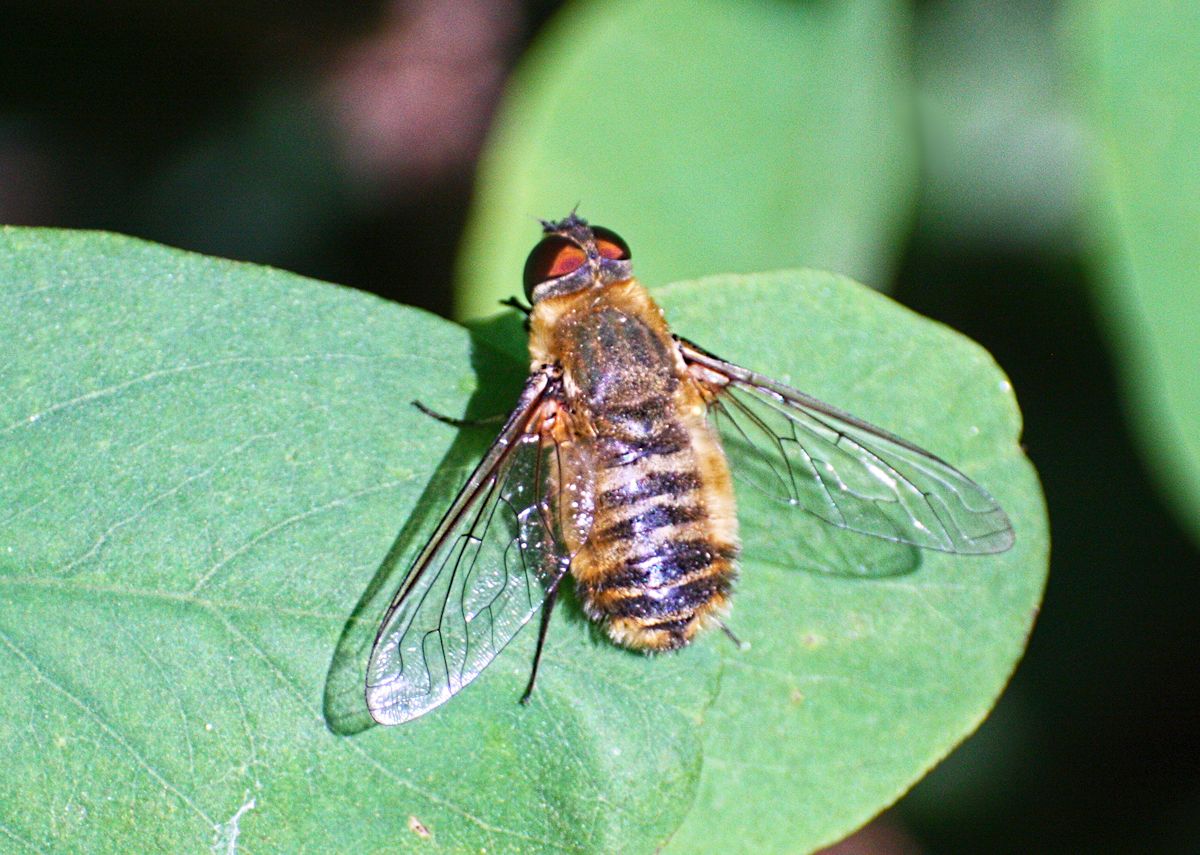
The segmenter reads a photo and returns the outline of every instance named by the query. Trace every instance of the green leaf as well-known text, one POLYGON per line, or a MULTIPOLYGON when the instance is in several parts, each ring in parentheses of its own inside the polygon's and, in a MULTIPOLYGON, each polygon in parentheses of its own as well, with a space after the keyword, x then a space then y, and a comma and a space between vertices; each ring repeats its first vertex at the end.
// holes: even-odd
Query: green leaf
POLYGON ((885 285, 911 213, 915 179, 915 147, 907 65, 909 9, 894 0, 853 0, 837 3, 623 0, 610 3, 571 3, 547 26, 514 75, 484 154, 459 271, 459 315, 472 318, 495 312, 496 301, 520 292, 520 275, 535 217, 559 219, 579 203, 582 216, 617 229, 634 248, 643 280, 658 283, 723 271, 745 271, 803 264, 843 271, 875 286, 885 285))
POLYGON ((1063 59, 1054 24, 1060 9, 1057 3, 942 2, 917 4, 913 49, 922 157, 918 232, 923 248, 933 240, 960 255, 969 247, 987 253, 1025 251, 1065 253, 1074 252, 1082 171, 1079 128, 1061 86, 1063 59))
POLYGON ((237 843, 250 851, 649 851, 669 840, 672 850, 804 851, 847 832, 893 799, 984 716, 1022 649, 1044 578, 1047 533, 1036 478, 1017 447, 1019 420, 1006 380, 978 347, 858 286, 827 274, 797 272, 680 284, 661 293, 678 331, 897 430, 953 460, 1000 497, 1017 527, 1017 547, 1002 556, 963 558, 924 554, 916 573, 892 579, 844 579, 782 567, 769 532, 792 523, 744 503, 745 563, 731 623, 752 648, 739 652, 716 632, 677 655, 648 658, 615 648, 598 634, 570 597, 556 616, 533 705, 518 706, 535 638, 527 631, 467 690, 436 712, 398 728, 368 727, 362 700, 362 666, 381 611, 421 540, 489 437, 429 420, 408 405, 415 397, 444 412, 486 414, 511 404, 524 366, 456 327, 413 309, 276 271, 205 258, 114 236, 13 229, 0 232, 0 458, 6 478, 0 483, 0 761, 12 786, 0 809, 0 829, 19 846, 64 851, 188 851, 237 843))
POLYGON ((1129 0, 1074 3, 1067 19, 1082 109, 1098 144, 1097 177, 1088 212, 1094 260, 1110 334, 1121 355, 1118 361, 1131 414, 1161 484, 1195 537, 1200 537, 1200 384, 1195 381, 1200 358, 1200 285, 1200 160, 1196 153, 1200 127, 1200 8, 1194 4, 1159 4, 1129 0))

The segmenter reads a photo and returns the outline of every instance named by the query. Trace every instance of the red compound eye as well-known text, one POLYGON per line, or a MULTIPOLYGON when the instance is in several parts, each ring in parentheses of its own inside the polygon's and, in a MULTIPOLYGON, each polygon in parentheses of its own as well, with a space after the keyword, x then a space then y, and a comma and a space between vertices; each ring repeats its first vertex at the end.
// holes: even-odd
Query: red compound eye
POLYGON ((586 261, 586 253, 579 245, 567 238, 552 234, 540 241, 531 252, 526 261, 523 277, 525 290, 527 298, 532 299, 532 292, 539 284, 568 274, 580 268, 586 261))
POLYGON ((591 228, 597 249, 604 258, 616 260, 627 260, 631 258, 630 250, 627 244, 620 236, 608 229, 596 226, 591 228))

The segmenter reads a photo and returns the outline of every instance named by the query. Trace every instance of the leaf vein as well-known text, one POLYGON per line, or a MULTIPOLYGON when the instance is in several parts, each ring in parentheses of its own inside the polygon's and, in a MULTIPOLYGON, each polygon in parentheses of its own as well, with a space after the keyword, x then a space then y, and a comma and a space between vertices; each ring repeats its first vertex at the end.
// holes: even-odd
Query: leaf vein
MULTIPOLYGON (((328 612, 269 604, 246 604, 233 601, 195 597, 186 592, 144 589, 115 585, 105 585, 84 583, 77 580, 13 575, 0 575, 0 584, 57 589, 89 594, 104 594, 120 597, 156 600, 214 609, 253 614, 266 614, 342 622, 347 619, 344 613, 328 612)), ((368 621, 364 618, 361 622, 374 622, 374 617, 368 621)))
POLYGON ((171 782, 141 755, 137 749, 121 736, 120 732, 87 704, 38 665, 35 660, 0 630, 0 642, 14 654, 41 680, 62 696, 96 724, 112 741, 133 758, 138 766, 164 789, 176 797, 209 825, 213 825, 213 821, 203 809, 189 796, 171 782))
POLYGON ((99 388, 51 405, 39 411, 28 415, 0 429, 0 436, 38 423, 47 417, 69 409, 113 396, 137 386, 154 382, 161 379, 193 373, 242 365, 301 364, 312 362, 345 360, 350 361, 374 362, 382 358, 389 358, 409 360, 421 358, 419 354, 406 354, 402 356, 386 357, 339 353, 307 354, 267 356, 236 356, 154 370, 134 378, 99 388))
POLYGON ((196 774, 194 747, 190 732, 189 721, 185 707, 173 681, 169 679, 162 662, 149 651, 139 640, 135 634, 130 632, 123 622, 115 620, 111 623, 149 663, 158 673, 163 686, 167 692, 172 698, 178 711, 181 723, 181 730, 187 750, 190 777, 195 780, 196 774))
POLYGON ((5 824, 0 823, 0 832, 14 841, 32 851, 42 853, 47 851, 8 828, 5 824))
POLYGON ((326 503, 292 515, 262 530, 229 554, 209 567, 197 580, 188 593, 192 595, 197 593, 223 568, 238 557, 247 552, 264 540, 295 524, 328 511, 343 507, 364 496, 393 489, 405 483, 405 480, 397 479, 366 487, 339 497, 326 503))
MULTIPOLYGON (((485 831, 493 834, 502 835, 566 851, 584 851, 578 848, 568 850, 562 846, 562 842, 537 837, 518 831, 494 825, 478 817, 447 799, 424 789, 397 774, 382 764, 351 740, 342 738, 337 744, 356 754, 370 766, 385 777, 397 784, 460 816, 485 831)), ((214 610, 213 614, 229 634, 244 644, 270 668, 279 682, 288 689, 299 706, 324 728, 325 718, 306 703, 304 693, 267 653, 222 614, 214 610)))
POLYGON ((64 565, 51 571, 54 575, 65 576, 99 552, 114 534, 121 529, 139 520, 154 507, 177 495, 192 483, 206 478, 214 472, 226 458, 238 454, 250 445, 264 438, 270 439, 277 434, 269 433, 251 436, 227 452, 221 455, 207 468, 183 479, 176 484, 157 494, 131 514, 111 524, 84 553, 69 561, 64 565))

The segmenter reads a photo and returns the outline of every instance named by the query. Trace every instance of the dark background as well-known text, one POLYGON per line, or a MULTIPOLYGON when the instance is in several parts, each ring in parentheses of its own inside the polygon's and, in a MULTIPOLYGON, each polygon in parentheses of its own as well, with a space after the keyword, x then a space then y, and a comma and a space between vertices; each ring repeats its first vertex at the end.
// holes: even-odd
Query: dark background
MULTIPOLYGON (((4 4, 0 16, 0 222, 115 230, 206 253, 271 264, 448 314, 454 257, 472 191, 475 162, 507 74, 558 4, 547 2, 422 0, 410 3, 211 3, 199 16, 185 3, 4 4)), ((1200 692, 1197 550, 1165 508, 1127 427, 1085 260, 1070 233, 1083 153, 1068 109, 1050 90, 1029 117, 1062 130, 1035 164, 1052 175, 1036 199, 1007 196, 1023 163, 983 168, 977 181, 996 190, 988 221, 962 222, 938 182, 960 164, 939 161, 926 123, 921 197, 892 293, 895 298, 966 333, 987 347, 1011 376, 1026 418, 1026 446, 1042 477, 1052 521, 1053 557, 1045 603, 1024 662, 999 706, 980 732, 890 812, 838 851, 905 852, 1192 852, 1200 849, 1200 692)), ((1059 73, 1048 39, 1053 3, 917 4, 912 59, 919 88, 969 87, 981 60, 974 48, 932 50, 930 36, 981 25, 997 33, 1014 87, 1059 73)))

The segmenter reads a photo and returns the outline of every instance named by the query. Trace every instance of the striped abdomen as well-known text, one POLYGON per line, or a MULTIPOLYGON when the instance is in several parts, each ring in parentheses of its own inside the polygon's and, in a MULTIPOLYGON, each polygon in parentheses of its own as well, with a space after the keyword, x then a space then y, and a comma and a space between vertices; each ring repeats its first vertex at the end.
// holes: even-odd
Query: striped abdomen
POLYGON ((725 611, 735 573, 736 543, 711 514, 704 495, 712 489, 687 450, 621 472, 598 472, 595 523, 584 556, 584 563, 574 570, 585 611, 593 618, 604 622, 610 635, 619 642, 635 648, 675 649, 689 642, 698 630, 725 611))
POLYGON ((735 574, 737 544, 732 492, 724 456, 704 416, 705 408, 697 387, 681 366, 672 339, 660 337, 650 326, 610 308, 593 314, 582 327, 580 354, 572 380, 579 408, 586 411, 592 435, 588 440, 594 514, 590 535, 571 566, 586 614, 603 623, 613 640, 634 648, 660 650, 682 647, 726 609, 735 574))

